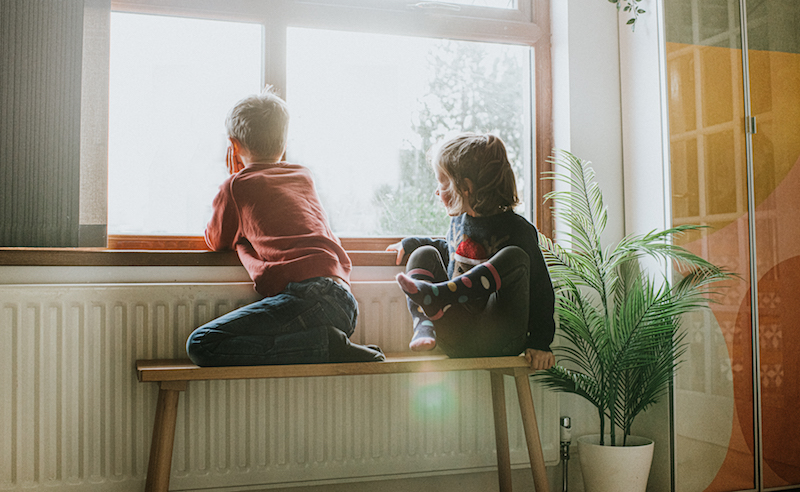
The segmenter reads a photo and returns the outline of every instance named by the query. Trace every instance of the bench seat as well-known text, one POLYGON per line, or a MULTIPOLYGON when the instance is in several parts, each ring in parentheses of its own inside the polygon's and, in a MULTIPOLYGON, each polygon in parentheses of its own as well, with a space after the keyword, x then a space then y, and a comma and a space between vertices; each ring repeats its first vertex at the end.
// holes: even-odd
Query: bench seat
POLYGON ((515 380, 536 492, 549 492, 544 460, 528 377, 530 370, 524 357, 489 357, 453 359, 440 355, 390 355, 382 362, 332 363, 255 366, 199 367, 187 359, 170 359, 140 360, 135 363, 139 382, 154 382, 160 385, 152 438, 146 485, 146 492, 168 492, 179 397, 191 381, 339 376, 485 370, 490 372, 500 488, 501 492, 511 491, 511 474, 503 377, 508 374, 515 380))

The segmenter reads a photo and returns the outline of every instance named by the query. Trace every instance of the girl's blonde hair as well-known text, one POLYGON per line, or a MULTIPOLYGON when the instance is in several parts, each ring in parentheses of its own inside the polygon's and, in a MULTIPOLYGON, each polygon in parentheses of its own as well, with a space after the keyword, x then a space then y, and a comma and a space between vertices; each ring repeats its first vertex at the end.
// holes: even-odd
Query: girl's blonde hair
POLYGON ((519 203, 515 178, 504 143, 499 137, 489 134, 464 133, 445 142, 433 150, 432 165, 446 175, 450 180, 452 188, 451 208, 462 213, 468 204, 478 215, 492 215, 512 209, 519 203), (467 188, 465 179, 470 180, 475 187, 466 198, 462 191, 467 188))

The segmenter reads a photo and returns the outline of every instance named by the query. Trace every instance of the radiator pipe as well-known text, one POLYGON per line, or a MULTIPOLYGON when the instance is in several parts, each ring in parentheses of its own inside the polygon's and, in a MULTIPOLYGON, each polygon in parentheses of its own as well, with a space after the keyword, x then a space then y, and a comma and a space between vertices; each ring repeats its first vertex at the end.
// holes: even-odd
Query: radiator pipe
POLYGON ((568 492, 568 462, 570 458, 569 450, 571 442, 571 418, 567 416, 562 416, 560 419, 560 446, 562 465, 562 492, 568 492))

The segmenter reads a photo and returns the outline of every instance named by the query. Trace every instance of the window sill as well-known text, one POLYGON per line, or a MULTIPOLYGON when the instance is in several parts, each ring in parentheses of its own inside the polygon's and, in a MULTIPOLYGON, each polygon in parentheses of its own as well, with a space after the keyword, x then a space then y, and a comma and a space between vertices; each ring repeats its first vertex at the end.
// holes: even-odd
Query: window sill
MULTIPOLYGON (((170 266, 241 266, 236 253, 231 251, 217 252, 198 250, 120 250, 100 248, 0 248, 0 266, 170 266)), ((354 266, 395 266, 396 253, 376 250, 347 250, 354 266)))

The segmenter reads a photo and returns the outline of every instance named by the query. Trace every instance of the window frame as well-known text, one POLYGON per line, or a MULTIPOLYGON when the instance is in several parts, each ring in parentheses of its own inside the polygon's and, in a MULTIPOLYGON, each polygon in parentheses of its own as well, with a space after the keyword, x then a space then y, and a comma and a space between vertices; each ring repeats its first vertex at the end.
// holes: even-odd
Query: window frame
MULTIPOLYGON (((115 243, 116 247, 100 248, 40 248, 8 247, 0 248, 0 266, 99 266, 103 267, 130 266, 179 267, 188 266, 240 266, 241 264, 235 251, 208 251, 202 237, 186 236, 109 236, 109 243, 115 243)), ((345 238, 341 240, 354 266, 381 267, 396 267, 396 252, 385 252, 386 246, 401 241, 401 237, 380 237, 378 238, 345 238)))
MULTIPOLYGON (((267 81, 281 93, 286 92, 286 27, 299 27, 444 38, 468 41, 495 42, 530 46, 532 50, 530 89, 525 102, 530 105, 530 130, 525 151, 531 155, 527 158, 530 183, 524 201, 531 204, 533 222, 541 232, 551 236, 553 229, 553 220, 550 208, 542 206, 544 194, 552 190, 551 180, 538 179, 552 168, 549 157, 552 146, 552 85, 550 29, 550 0, 518 0, 518 9, 457 6, 443 2, 388 0, 274 0, 267 2, 244 0, 110 0, 110 11, 188 17, 203 19, 257 23, 264 25, 262 75, 262 82, 267 81)), ((141 250, 182 251, 191 254, 195 263, 204 247, 202 236, 159 236, 109 235, 106 248, 76 248, 80 255, 58 254, 61 248, 46 248, 39 262, 31 260, 21 250, 33 251, 37 248, 0 248, 0 265, 54 264, 63 265, 81 257, 77 264, 94 264, 99 261, 106 265, 123 264, 121 260, 86 260, 84 255, 102 251, 141 250)), ((354 265, 395 265, 383 249, 400 238, 353 238, 341 237, 346 249, 353 254, 354 265)), ((129 258, 135 264, 164 264, 157 253, 148 260, 129 258)), ((169 264, 185 264, 183 260, 172 260, 169 264)), ((201 264, 218 264, 220 260, 215 259, 201 264)))
MULTIPOLYGON (((503 9, 487 7, 457 6, 444 2, 392 0, 277 0, 262 3, 224 0, 198 0, 190 3, 180 0, 111 0, 111 11, 193 17, 207 19, 259 23, 264 27, 263 82, 268 81, 281 93, 286 93, 286 27, 298 27, 456 39, 466 41, 498 42, 530 46, 533 50, 531 89, 527 97, 530 104, 531 123, 530 148, 534 153, 527 160, 532 166, 526 202, 532 204, 531 216, 539 231, 549 235, 553 231, 553 219, 549 207, 542 206, 544 195, 553 189, 549 180, 536 179, 552 169, 549 159, 552 144, 552 86, 550 40, 550 0, 518 0, 516 9, 503 9)), ((125 236, 150 249, 170 249, 170 239, 163 240, 158 236, 125 236)), ((125 242, 115 241, 109 236, 109 248, 119 248, 125 242)))

